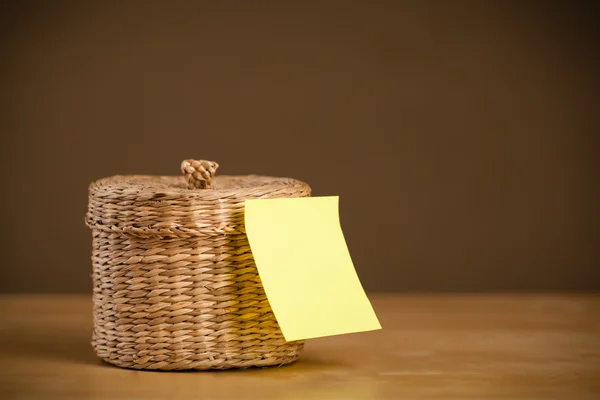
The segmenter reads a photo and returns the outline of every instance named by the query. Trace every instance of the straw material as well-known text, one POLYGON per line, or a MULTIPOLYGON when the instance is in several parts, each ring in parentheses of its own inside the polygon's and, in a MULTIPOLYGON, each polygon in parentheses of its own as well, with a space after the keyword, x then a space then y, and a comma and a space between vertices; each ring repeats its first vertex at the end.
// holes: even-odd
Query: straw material
POLYGON ((187 183, 188 189, 200 189, 211 188, 212 180, 219 165, 215 162, 203 160, 195 160, 190 159, 182 161, 181 169, 184 174, 187 183))
MULTIPOLYGON (((93 232, 93 276, 94 328, 92 344, 99 357, 110 363, 126 368, 171 370, 188 369, 219 369, 282 365, 296 361, 304 341, 285 342, 263 289, 244 230, 244 200, 252 198, 310 197, 310 186, 293 179, 256 176, 216 176, 212 181, 212 189, 186 189, 191 182, 183 177, 117 176, 92 182, 89 189, 89 206, 86 222, 93 232)), ((184 170, 186 177, 195 175, 184 170)))

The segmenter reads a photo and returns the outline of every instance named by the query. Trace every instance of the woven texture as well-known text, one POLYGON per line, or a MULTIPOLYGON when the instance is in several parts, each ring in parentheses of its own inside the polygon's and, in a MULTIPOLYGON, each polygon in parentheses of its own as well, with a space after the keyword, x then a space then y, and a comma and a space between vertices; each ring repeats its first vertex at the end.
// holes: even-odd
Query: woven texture
POLYGON ((86 222, 93 232, 93 278, 94 328, 92 344, 99 357, 120 367, 169 370, 188 369, 219 369, 282 365, 297 360, 303 341, 285 342, 263 289, 244 230, 244 201, 251 198, 305 197, 310 195, 310 186, 294 179, 253 176, 219 176, 212 178, 212 189, 188 189, 189 180, 181 177, 116 176, 92 182, 89 189, 89 206, 86 222))
POLYGON ((212 180, 219 165, 215 162, 203 160, 197 160, 190 159, 182 161, 181 169, 184 174, 187 183, 188 189, 201 189, 210 188, 212 184, 212 180))

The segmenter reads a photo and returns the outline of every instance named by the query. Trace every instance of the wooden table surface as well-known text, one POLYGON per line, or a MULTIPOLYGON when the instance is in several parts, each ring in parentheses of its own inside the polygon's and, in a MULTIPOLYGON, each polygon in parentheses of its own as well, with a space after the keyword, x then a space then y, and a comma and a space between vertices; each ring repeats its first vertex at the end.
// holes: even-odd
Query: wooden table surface
POLYGON ((175 399, 179 398, 206 399, 434 399, 600 399, 600 295, 374 295, 370 296, 384 329, 380 331, 309 340, 298 362, 284 367, 210 372, 148 372, 120 369, 104 363, 96 358, 89 344, 92 325, 90 296, 0 296, 0 399, 175 399))

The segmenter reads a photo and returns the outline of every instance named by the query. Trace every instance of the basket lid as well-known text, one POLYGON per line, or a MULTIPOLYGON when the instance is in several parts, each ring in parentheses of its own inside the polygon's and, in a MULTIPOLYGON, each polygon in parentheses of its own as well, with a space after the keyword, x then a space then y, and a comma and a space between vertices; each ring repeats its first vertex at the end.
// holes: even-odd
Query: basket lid
POLYGON ((119 175, 101 179, 91 183, 89 187, 89 204, 85 222, 89 227, 104 231, 139 235, 170 236, 209 234, 230 234, 243 232, 243 208, 246 199, 259 198, 303 197, 310 196, 311 188, 305 183, 295 179, 253 175, 241 176, 214 176, 218 164, 205 161, 185 160, 181 166, 184 176, 119 175))

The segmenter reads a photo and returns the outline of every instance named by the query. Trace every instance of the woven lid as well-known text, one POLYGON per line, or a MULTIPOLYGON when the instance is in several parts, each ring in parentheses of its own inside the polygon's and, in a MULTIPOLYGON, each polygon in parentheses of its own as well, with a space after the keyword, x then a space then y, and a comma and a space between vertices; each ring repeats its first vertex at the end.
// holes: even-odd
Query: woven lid
POLYGON ((294 179, 252 175, 242 176, 213 176, 219 164, 203 161, 186 160, 182 164, 183 176, 163 176, 121 175, 105 178, 92 182, 89 187, 89 203, 86 224, 91 228, 112 232, 148 236, 213 235, 231 234, 243 232, 243 208, 246 199, 259 198, 310 197, 310 187, 305 183, 294 179))

